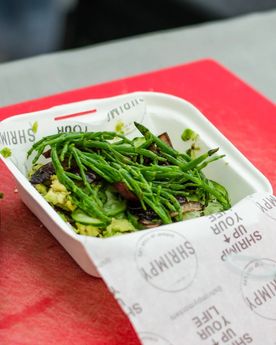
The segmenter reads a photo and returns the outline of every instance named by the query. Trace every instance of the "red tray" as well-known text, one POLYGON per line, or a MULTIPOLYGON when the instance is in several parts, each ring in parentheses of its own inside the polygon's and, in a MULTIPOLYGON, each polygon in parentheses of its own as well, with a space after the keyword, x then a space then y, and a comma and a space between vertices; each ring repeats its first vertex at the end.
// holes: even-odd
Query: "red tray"
MULTIPOLYGON (((0 343, 16 345, 84 344, 103 345, 138 345, 139 342, 128 320, 107 289, 102 280, 93 278, 84 273, 30 211, 24 206, 16 192, 14 180, 1 162, 0 167, 0 190, 5 193, 5 199, 0 203, 2 216, 0 250, 0 343)), ((14 105, 0 109, 0 120, 12 115, 45 109, 55 105, 93 98, 100 98, 135 91, 157 91, 172 94, 186 99, 198 107, 217 128, 269 179, 275 191, 276 185, 276 171, 275 167, 276 147, 276 109, 275 105, 216 62, 209 60, 195 62, 149 73, 51 96, 14 105)))

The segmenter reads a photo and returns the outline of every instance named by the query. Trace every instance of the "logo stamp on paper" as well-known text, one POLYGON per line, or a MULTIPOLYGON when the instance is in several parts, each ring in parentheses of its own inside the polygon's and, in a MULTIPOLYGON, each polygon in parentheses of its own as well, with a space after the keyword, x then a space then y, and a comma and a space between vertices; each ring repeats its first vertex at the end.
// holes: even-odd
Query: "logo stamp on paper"
POLYGON ((256 259, 249 262, 245 267, 242 273, 241 280, 241 289, 243 298, 246 304, 252 312, 261 317, 265 319, 276 320, 276 261, 266 258, 261 259, 256 259))
POLYGON ((144 345, 173 345, 172 343, 167 340, 163 337, 154 333, 148 332, 140 332, 139 335, 141 340, 144 345))
POLYGON ((276 221, 276 197, 273 195, 269 195, 265 197, 258 201, 255 201, 255 205, 258 207, 261 212, 270 218, 276 221))
POLYGON ((177 232, 169 230, 160 230, 148 233, 140 238, 136 247, 135 258, 138 270, 144 279, 152 286, 160 290, 168 292, 178 292, 187 288, 192 284, 197 272, 198 262, 196 252, 191 242, 182 235, 177 232))
POLYGON ((110 109, 107 113, 107 120, 106 124, 107 128, 112 131, 115 129, 116 132, 127 135, 136 130, 134 123, 135 121, 141 123, 143 122, 146 111, 146 107, 144 99, 140 97, 134 97, 123 100, 124 101, 117 104, 114 108, 110 109))

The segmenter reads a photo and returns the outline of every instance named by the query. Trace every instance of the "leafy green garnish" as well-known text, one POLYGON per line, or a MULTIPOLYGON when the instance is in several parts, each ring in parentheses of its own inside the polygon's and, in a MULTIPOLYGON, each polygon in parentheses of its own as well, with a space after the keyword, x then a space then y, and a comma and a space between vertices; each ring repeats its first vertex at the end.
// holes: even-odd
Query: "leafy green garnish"
POLYGON ((11 154, 11 149, 7 147, 4 147, 0 152, 1 155, 5 158, 6 158, 10 157, 12 153, 11 154))
POLYGON ((208 203, 208 204, 204 209, 204 215, 210 215, 214 213, 222 212, 223 211, 223 207, 222 206, 217 200, 213 200, 208 203))
POLYGON ((119 235, 123 233, 135 231, 136 230, 132 223, 130 222, 126 219, 120 219, 112 218, 112 219, 111 223, 107 226, 105 231, 103 233, 103 237, 110 237, 115 235, 119 235))
POLYGON ((184 220, 192 219, 197 218, 201 216, 201 212, 199 211, 189 211, 191 212, 186 212, 183 217, 184 220))

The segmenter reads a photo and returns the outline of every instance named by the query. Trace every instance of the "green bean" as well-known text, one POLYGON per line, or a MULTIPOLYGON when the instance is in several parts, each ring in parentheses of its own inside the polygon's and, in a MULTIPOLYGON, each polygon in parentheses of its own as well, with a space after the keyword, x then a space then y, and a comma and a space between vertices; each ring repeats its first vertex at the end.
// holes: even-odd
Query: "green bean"
POLYGON ((91 170, 109 184, 123 182, 131 192, 136 195, 144 209, 151 208, 158 216, 165 225, 172 222, 171 213, 177 214, 176 220, 183 220, 182 208, 176 196, 188 196, 192 194, 196 196, 200 202, 207 204, 210 199, 214 198, 226 209, 230 207, 229 197, 219 185, 206 178, 202 171, 208 164, 224 157, 224 155, 214 156, 218 149, 210 150, 193 159, 187 153, 180 153, 156 136, 141 124, 134 123, 145 139, 141 139, 142 145, 115 132, 102 131, 98 132, 60 133, 48 136, 36 142, 28 152, 28 157, 36 150, 33 161, 35 163, 47 148, 51 148, 51 157, 58 179, 70 192, 78 207, 89 215, 99 217, 106 225, 112 220, 104 214, 102 202, 98 198, 99 191, 96 186, 90 184, 87 178, 87 171, 91 170), (72 166, 77 168, 80 175, 67 171, 72 166))
POLYGON ((168 212, 160 203, 156 203, 146 196, 145 196, 144 200, 155 212, 155 213, 159 215, 164 224, 168 224, 172 223, 171 217, 170 216, 168 212))
POLYGON ((97 174, 110 183, 118 182, 120 179, 120 175, 117 170, 114 169, 107 164, 102 164, 99 160, 91 158, 92 157, 86 157, 82 154, 80 157, 81 162, 85 165, 89 167, 97 174))
POLYGON ((81 177, 85 187, 86 187, 91 194, 95 197, 95 192, 92 188, 87 179, 85 172, 86 167, 82 165, 82 163, 79 155, 79 151, 76 150, 71 143, 70 149, 77 165, 79 169, 81 177))
POLYGON ((210 150, 206 153, 205 153, 198 157, 185 164, 182 164, 180 167, 182 171, 186 171, 190 170, 194 168, 200 163, 202 162, 207 158, 217 152, 219 148, 217 148, 215 149, 210 150))
POLYGON ((216 161, 217 160, 225 157, 225 155, 219 155, 221 156, 212 157, 211 159, 207 160, 198 166, 197 165, 197 170, 201 170, 206 167, 206 166, 212 162, 216 161))
POLYGON ((53 145, 51 151, 51 155, 52 163, 55 169, 56 174, 59 180, 66 188, 74 193, 74 197, 78 200, 78 204, 88 215, 95 216, 99 217, 102 221, 108 224, 110 222, 110 218, 100 209, 97 203, 92 196, 89 196, 71 180, 69 176, 66 175, 64 170, 59 160, 55 144, 53 145))
MULTIPOLYGON (((171 147, 159 138, 154 135, 144 126, 143 125, 136 122, 134 122, 134 123, 136 127, 147 140, 151 140, 165 153, 170 155, 174 157, 179 157, 179 152, 171 147)), ((192 160, 191 159, 189 156, 184 154, 185 159, 188 161, 192 160)))
POLYGON ((79 181, 82 181, 82 177, 76 174, 66 171, 65 170, 65 174, 72 179, 79 181))
POLYGON ((217 190, 206 183, 198 178, 188 173, 184 173, 183 171, 184 176, 185 174, 187 178, 192 181, 200 187, 202 188, 213 195, 222 205, 224 209, 225 210, 227 210, 229 207, 230 209, 230 204, 228 200, 226 200, 224 196, 217 190))
MULTIPOLYGON (((166 191, 165 191, 162 187, 160 192, 163 197, 167 199, 165 200, 170 200, 175 209, 178 213, 177 219, 178 221, 183 220, 183 217, 182 210, 181 206, 178 201, 171 193, 166 191)), ((159 187, 159 186, 157 187, 153 187, 153 190, 159 187)))
POLYGON ((65 156, 68 151, 69 146, 70 142, 68 141, 66 142, 65 143, 62 149, 60 156, 60 160, 61 162, 64 161, 65 156))

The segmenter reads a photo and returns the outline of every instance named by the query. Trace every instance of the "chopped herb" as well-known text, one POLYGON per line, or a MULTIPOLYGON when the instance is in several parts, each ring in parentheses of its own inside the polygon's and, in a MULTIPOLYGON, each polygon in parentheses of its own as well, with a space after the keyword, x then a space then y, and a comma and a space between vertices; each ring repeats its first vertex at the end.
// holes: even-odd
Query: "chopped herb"
POLYGON ((197 151, 200 151, 200 147, 196 146, 193 142, 191 146, 186 152, 192 159, 196 158, 196 155, 197 151))
POLYGON ((198 137, 198 134, 191 129, 189 128, 188 128, 184 130, 181 136, 182 140, 185 141, 191 140, 195 141, 198 137))
POLYGON ((3 199, 4 195, 1 191, 0 194, 0 199, 3 199))
POLYGON ((122 121, 119 121, 116 123, 115 130, 118 134, 124 134, 124 129, 125 125, 122 121))
POLYGON ((38 123, 39 122, 35 121, 32 126, 32 130, 34 134, 35 133, 36 135, 38 128, 38 123))
POLYGON ((1 155, 5 158, 7 158, 11 156, 11 152, 10 148, 6 147, 4 147, 0 152, 1 155))

